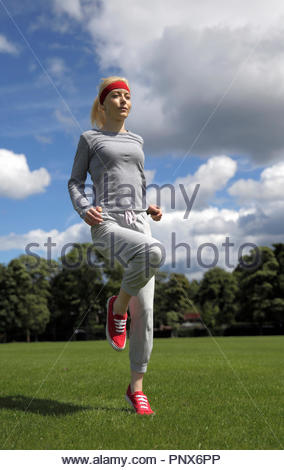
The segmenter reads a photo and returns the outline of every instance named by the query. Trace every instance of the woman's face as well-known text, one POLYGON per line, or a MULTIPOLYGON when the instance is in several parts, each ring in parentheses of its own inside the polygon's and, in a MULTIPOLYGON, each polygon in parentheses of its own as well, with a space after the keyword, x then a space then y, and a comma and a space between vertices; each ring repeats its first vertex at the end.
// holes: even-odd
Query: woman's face
POLYGON ((114 119, 117 120, 120 116, 122 119, 126 119, 131 109, 131 97, 130 92, 124 89, 113 89, 106 97, 103 106, 107 117, 110 119, 114 119))

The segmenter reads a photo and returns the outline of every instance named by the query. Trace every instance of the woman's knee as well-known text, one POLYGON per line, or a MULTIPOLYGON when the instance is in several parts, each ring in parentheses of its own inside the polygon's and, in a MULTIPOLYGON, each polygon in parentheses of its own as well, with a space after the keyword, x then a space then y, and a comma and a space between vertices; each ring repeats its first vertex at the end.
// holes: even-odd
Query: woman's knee
POLYGON ((156 268, 160 267, 163 263, 165 259, 165 246, 160 243, 154 245, 150 245, 148 252, 147 251, 149 263, 151 267, 156 267, 156 268))

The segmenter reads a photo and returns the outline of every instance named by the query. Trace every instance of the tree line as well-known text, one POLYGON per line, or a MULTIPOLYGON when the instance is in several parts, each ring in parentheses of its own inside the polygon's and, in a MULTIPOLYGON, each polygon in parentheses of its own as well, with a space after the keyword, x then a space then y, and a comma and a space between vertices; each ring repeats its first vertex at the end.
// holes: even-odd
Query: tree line
MULTIPOLYGON (((76 333, 84 331, 89 338, 96 338, 103 329, 106 321, 106 302, 108 297, 119 292, 124 269, 116 260, 112 266, 96 251, 90 251, 91 243, 75 244, 68 254, 58 260, 47 260, 38 256, 22 255, 10 261, 8 265, 0 264, 0 342, 42 340, 49 341, 68 340, 76 333)), ((154 328, 168 327, 178 328, 183 324, 185 315, 194 312, 200 314, 202 323, 213 331, 245 322, 260 326, 270 324, 283 329, 284 323, 284 244, 274 243, 273 248, 262 246, 251 250, 249 254, 242 257, 234 270, 229 272, 219 267, 208 269, 201 280, 189 281, 185 274, 157 271, 154 304, 154 328), (258 265, 253 264, 257 248, 259 256, 258 265)))

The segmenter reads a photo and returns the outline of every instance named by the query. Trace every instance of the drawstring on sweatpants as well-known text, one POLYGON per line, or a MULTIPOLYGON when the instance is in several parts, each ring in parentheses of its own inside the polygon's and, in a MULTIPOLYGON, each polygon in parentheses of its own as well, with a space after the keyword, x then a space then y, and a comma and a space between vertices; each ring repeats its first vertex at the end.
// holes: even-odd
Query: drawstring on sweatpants
POLYGON ((136 221, 137 218, 135 212, 132 210, 125 210, 124 215, 124 219, 127 224, 130 224, 136 221))

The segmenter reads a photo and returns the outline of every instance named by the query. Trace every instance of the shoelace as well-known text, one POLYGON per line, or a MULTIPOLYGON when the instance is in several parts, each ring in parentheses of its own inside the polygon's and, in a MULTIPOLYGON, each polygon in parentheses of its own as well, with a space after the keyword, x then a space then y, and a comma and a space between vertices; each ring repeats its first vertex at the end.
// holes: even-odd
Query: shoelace
POLYGON ((136 217, 137 219, 135 212, 132 210, 125 210, 124 217, 126 223, 129 224, 130 224, 136 221, 136 217))
POLYGON ((127 320, 128 319, 122 319, 114 318, 114 320, 115 330, 120 334, 124 332, 125 327, 127 320))
POLYGON ((135 400, 140 408, 149 409, 150 409, 150 406, 147 398, 144 394, 142 395, 138 394, 140 395, 135 395, 135 400))

